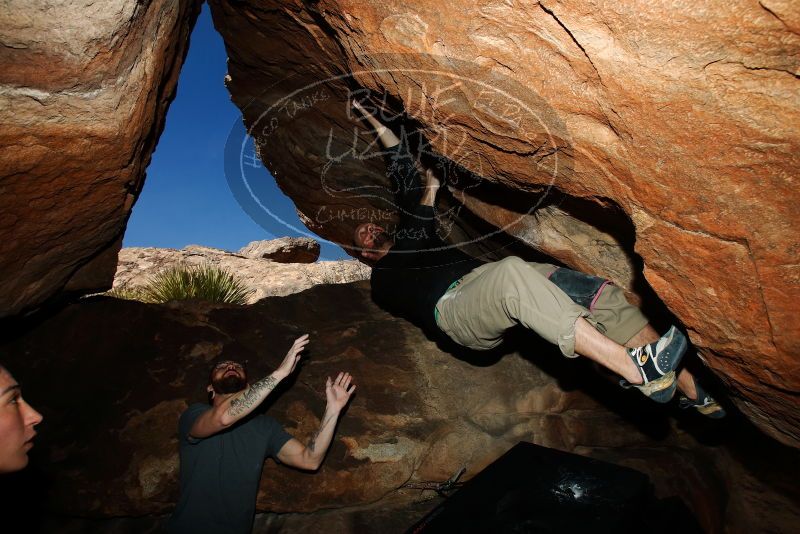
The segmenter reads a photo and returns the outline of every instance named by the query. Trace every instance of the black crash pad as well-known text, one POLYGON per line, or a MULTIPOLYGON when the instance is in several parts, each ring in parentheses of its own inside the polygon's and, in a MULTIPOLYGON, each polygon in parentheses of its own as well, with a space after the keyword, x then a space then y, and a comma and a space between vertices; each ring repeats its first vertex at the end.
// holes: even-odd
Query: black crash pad
POLYGON ((638 532, 647 533, 672 531, 684 533, 700 531, 696 523, 680 501, 657 501, 648 477, 639 471, 605 462, 524 442, 520 442, 476 476, 406 532, 413 533, 467 532, 472 533, 560 533, 579 532, 595 534, 599 532, 638 532))

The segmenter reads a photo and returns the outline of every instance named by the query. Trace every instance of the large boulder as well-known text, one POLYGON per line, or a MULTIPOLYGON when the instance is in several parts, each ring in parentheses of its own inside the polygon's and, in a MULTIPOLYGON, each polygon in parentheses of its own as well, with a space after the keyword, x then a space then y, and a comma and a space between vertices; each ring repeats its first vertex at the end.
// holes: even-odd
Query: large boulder
POLYGON ((112 0, 101 2, 54 2, 10 0, 0 10, 0 145, 0 318, 33 308, 60 292, 85 292, 110 287, 116 266, 116 257, 131 209, 143 186, 145 171, 162 130, 188 44, 188 38, 202 4, 197 0, 112 0))
POLYGON ((347 101, 353 95, 383 110, 384 119, 406 112, 405 124, 417 127, 427 141, 426 151, 472 178, 449 180, 451 198, 442 201, 451 219, 444 231, 452 241, 482 242, 497 253, 497 228, 573 267, 608 276, 646 302, 651 287, 657 297, 646 311, 651 314, 661 301, 688 330, 693 344, 742 410, 775 438, 797 446, 800 442, 797 303, 800 299, 798 190, 794 182, 800 163, 800 19, 793 3, 781 1, 676 4, 639 1, 588 4, 576 0, 502 3, 324 0, 320 2, 253 0, 234 3, 210 0, 215 24, 224 37, 229 54, 228 87, 268 167, 312 231, 348 246, 354 225, 376 217, 392 223, 395 212, 374 138, 352 114, 347 101))
MULTIPOLYGON (((505 350, 494 353, 445 352, 415 327, 378 309, 370 300, 368 283, 353 284, 323 285, 291 296, 266 298, 251 306, 197 304, 149 305, 103 297, 89 297, 2 343, 3 360, 24 386, 26 398, 45 415, 32 457, 32 469, 44 472, 37 497, 51 513, 98 518, 155 516, 171 512, 178 495, 177 419, 190 402, 204 402, 209 360, 221 354, 248 360, 251 377, 264 376, 277 366, 294 338, 306 332, 312 335, 306 358, 292 380, 273 394, 265 408, 303 442, 317 429, 324 409, 324 380, 340 370, 351 371, 359 388, 340 424, 324 465, 318 473, 304 473, 266 462, 257 504, 259 511, 308 513, 329 510, 320 515, 265 517, 260 520, 292 531, 304 525, 339 525, 336 531, 393 531, 379 528, 425 512, 421 491, 404 488, 408 483, 443 482, 464 466, 467 480, 521 439, 642 469, 652 477, 658 496, 682 499, 707 531, 719 531, 727 524, 746 532, 761 528, 780 531, 800 518, 796 484, 798 452, 762 438, 741 420, 714 426, 696 414, 680 414, 677 426, 671 412, 639 395, 603 381, 587 365, 560 357, 556 348, 524 335, 509 347, 525 347, 521 354, 505 350), (358 520, 358 514, 374 516, 375 521, 358 520)), ((60 531, 67 525, 56 520, 53 529, 60 531)))
POLYGON ((316 240, 309 238, 282 237, 278 239, 257 241, 252 242, 240 249, 239 254, 249 257, 269 260, 281 263, 313 263, 319 258, 320 250, 320 245, 316 240))

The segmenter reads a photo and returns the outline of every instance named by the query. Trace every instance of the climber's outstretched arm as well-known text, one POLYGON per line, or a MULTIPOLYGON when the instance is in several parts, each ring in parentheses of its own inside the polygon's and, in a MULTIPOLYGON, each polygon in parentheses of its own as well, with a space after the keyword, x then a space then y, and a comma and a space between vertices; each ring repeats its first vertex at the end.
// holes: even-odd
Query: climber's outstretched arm
POLYGON ((387 127, 379 122, 374 116, 365 109, 361 103, 354 99, 352 102, 353 107, 357 109, 373 127, 382 145, 386 148, 391 148, 396 146, 400 143, 400 139, 387 127))

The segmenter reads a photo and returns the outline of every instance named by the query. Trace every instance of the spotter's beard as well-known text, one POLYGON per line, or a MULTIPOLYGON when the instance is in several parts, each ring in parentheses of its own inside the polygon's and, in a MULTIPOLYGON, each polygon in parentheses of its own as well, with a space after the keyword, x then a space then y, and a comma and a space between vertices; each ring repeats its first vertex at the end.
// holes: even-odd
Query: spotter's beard
POLYGON ((245 378, 237 374, 225 376, 212 382, 212 387, 217 394, 233 394, 245 389, 247 384, 245 378))

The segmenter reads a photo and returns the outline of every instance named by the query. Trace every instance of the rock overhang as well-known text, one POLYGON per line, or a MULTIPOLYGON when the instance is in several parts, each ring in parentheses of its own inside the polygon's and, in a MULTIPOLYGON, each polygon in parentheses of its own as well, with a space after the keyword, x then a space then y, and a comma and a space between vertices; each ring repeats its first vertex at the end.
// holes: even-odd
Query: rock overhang
MULTIPOLYGON (((470 220, 498 229, 570 266, 608 277, 629 290, 633 298, 653 302, 651 290, 687 330, 703 361, 724 382, 734 403, 771 435, 787 443, 800 444, 800 417, 796 409, 800 380, 796 362, 800 325, 793 317, 800 288, 796 267, 798 208, 792 177, 800 167, 797 122, 800 84, 796 75, 800 42, 787 6, 736 3, 712 11, 699 4, 690 9, 633 2, 625 9, 599 8, 588 14, 576 2, 488 5, 462 4, 457 14, 427 1, 413 4, 331 1, 317 3, 254 1, 234 5, 211 1, 215 21, 230 55, 227 85, 278 184, 293 200, 306 225, 323 237, 349 246, 354 219, 329 216, 332 211, 373 214, 392 210, 386 195, 340 195, 354 187, 387 183, 380 157, 337 159, 333 155, 370 153, 371 134, 351 114, 347 99, 355 96, 404 118, 422 132, 431 151, 483 178, 484 188, 451 186, 451 206, 458 206, 450 236, 453 241, 471 240, 481 231, 470 220), (543 190, 557 200, 540 204, 543 190)), ((509 251, 486 239, 483 244, 501 256, 509 251)))
MULTIPOLYGON (((703 2, 686 9, 631 1, 624 9, 598 8, 589 14, 576 2, 458 6, 457 13, 432 3, 325 1, 316 3, 261 1, 210 3, 216 26, 225 39, 229 57, 228 88, 250 127, 275 103, 306 85, 324 88, 333 99, 298 99, 295 117, 267 141, 262 127, 263 158, 312 231, 347 246, 353 225, 362 218, 393 215, 387 191, 364 200, 330 193, 386 182, 381 158, 345 160, 320 183, 329 137, 342 154, 353 142, 363 150, 371 138, 349 115, 347 96, 354 90, 411 117, 437 154, 451 154, 445 140, 463 140, 456 162, 485 179, 484 188, 468 189, 451 184, 453 206, 465 208, 454 217, 453 240, 464 240, 497 228, 573 267, 605 275, 639 295, 642 278, 684 326, 710 369, 724 382, 733 401, 770 435, 797 446, 799 437, 797 350, 800 324, 794 319, 800 294, 797 266, 799 209, 793 180, 798 168, 798 23, 788 4, 774 1, 751 4, 736 2, 708 10, 703 2), (522 129, 524 136, 508 132, 515 115, 500 112, 471 85, 437 95, 433 74, 492 84, 539 111, 541 120, 522 129), (527 212, 551 181, 569 201, 543 205, 534 215, 527 212), (584 209, 588 203, 609 209, 599 219, 616 220, 623 229, 606 228, 584 209)), ((199 2, 141 4, 120 1, 121 19, 97 13, 92 32, 72 33, 75 40, 46 44, 36 34, 79 23, 20 2, 4 14, 3 91, 7 127, 3 131, 2 316, 31 309, 61 294, 110 287, 121 236, 164 120, 199 2)), ((506 253, 495 242, 485 241, 498 254, 506 253)))

